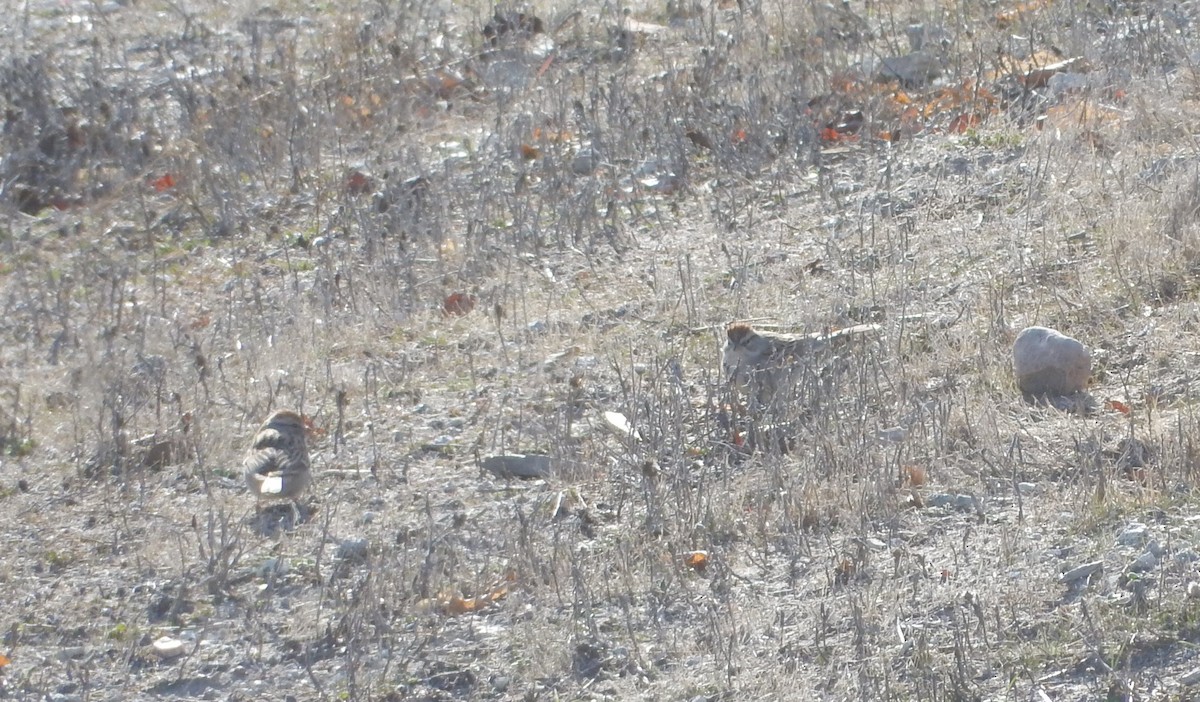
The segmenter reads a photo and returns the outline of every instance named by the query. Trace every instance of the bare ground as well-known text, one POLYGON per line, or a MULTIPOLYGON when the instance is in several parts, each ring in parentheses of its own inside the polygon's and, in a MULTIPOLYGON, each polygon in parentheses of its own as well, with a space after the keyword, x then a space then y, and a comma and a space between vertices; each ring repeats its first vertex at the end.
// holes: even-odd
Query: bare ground
POLYGON ((8 538, 0 554, 0 695, 14 699, 608 699, 1189 700, 1196 667, 1196 396, 1190 339, 1197 321, 1196 20, 1193 4, 1048 2, 978 8, 905 2, 891 7, 769 3, 525 6, 548 31, 487 41, 490 8, 417 3, 284 4, 263 10, 205 3, 29 3, 4 18, 0 359, 0 524, 8 538), (875 320, 885 335, 770 419, 784 434, 753 445, 719 374, 723 326, 735 318, 811 331, 875 320), (258 515, 237 470, 246 442, 268 409, 289 406, 314 418, 316 481, 297 525, 276 509, 258 515), (1086 403, 1049 405, 1024 401, 1009 372, 1011 338, 1030 323, 1056 327, 1091 346, 1096 374, 1086 403), (916 22, 936 48, 939 77, 875 81, 884 58, 908 54, 916 22), (551 455, 552 475, 524 481, 484 471, 481 459, 515 452, 551 455), (624 414, 638 438, 608 431, 603 412, 624 414))

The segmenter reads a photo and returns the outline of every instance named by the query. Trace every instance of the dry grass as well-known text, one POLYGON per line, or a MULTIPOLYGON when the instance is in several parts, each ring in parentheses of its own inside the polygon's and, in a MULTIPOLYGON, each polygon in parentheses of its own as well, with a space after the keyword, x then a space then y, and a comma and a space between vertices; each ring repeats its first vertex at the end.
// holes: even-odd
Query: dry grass
POLYGON ((833 5, 781 2, 609 5, 546 3, 522 9, 545 20, 555 50, 539 54, 539 37, 485 39, 491 8, 429 2, 210 7, 211 3, 28 3, 1 21, 0 213, 0 520, 8 546, 1 555, 0 695, 20 699, 708 699, 1187 699, 1199 632, 1186 585, 1197 579, 1193 494, 1200 458, 1190 336, 1197 326, 1199 177, 1190 125, 1198 117, 1191 7, 1161 3, 1030 3, 986 9, 923 3, 833 5), (836 367, 765 421, 751 451, 719 370, 724 323, 747 318, 808 331, 872 321, 884 326, 882 344, 836 367), (239 458, 259 421, 280 406, 303 410, 325 434, 311 444, 316 478, 302 524, 264 530, 238 472, 239 458), (1013 334, 1027 324, 1053 325, 1095 349, 1094 413, 1024 404, 1008 370, 1013 334), (884 58, 905 54, 918 21, 943 73, 934 86, 872 81, 884 58), (505 480, 480 469, 480 458, 505 453, 548 453, 557 467, 545 480, 505 480), (1081 88, 1030 78, 1055 50, 1088 66, 1065 74, 1081 88), (604 429, 603 411, 622 412, 641 438, 624 439, 604 429), (1060 584, 1059 573, 1095 560, 1105 567, 1087 582, 1060 584), (162 659, 151 645, 165 635, 184 642, 183 655, 162 659), (1143 571, 1128 571, 1149 538, 1159 558, 1143 571))

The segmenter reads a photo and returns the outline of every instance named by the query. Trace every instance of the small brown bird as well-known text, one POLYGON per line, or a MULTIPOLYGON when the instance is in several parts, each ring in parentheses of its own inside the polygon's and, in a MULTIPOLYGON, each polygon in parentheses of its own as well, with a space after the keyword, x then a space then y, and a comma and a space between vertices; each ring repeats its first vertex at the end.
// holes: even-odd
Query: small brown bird
POLYGON ((305 439, 306 428, 303 418, 291 410, 278 410, 271 414, 258 430, 243 462, 245 477, 250 490, 260 499, 292 500, 295 512, 295 502, 311 482, 311 467, 305 439))
POLYGON ((772 404, 780 394, 797 385, 822 353, 837 350, 858 339, 878 337, 880 326, 872 324, 862 324, 826 333, 804 335, 759 331, 745 323, 732 323, 727 328, 727 341, 723 350, 722 366, 725 374, 734 385, 746 392, 753 405, 751 409, 761 409, 772 404))

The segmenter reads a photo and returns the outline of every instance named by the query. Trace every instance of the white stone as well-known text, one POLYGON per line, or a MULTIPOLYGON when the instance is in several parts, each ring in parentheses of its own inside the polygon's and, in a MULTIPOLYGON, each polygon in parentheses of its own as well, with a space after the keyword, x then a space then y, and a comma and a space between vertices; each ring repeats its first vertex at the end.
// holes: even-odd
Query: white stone
POLYGON ((152 648, 155 654, 165 659, 173 658, 183 654, 185 649, 185 645, 183 641, 171 637, 163 636, 156 640, 152 644, 152 648))
POLYGON ((1091 359, 1089 350, 1079 341, 1052 329, 1034 326, 1026 328, 1019 333, 1013 347, 1013 367, 1021 392, 1031 395, 1068 395, 1084 390, 1091 374, 1091 359))

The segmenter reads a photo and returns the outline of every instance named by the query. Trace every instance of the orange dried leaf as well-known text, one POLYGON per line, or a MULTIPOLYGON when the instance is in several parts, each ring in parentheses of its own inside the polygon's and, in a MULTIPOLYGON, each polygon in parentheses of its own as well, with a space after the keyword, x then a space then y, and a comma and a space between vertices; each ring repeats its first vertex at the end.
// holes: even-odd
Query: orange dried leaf
POLYGON ((176 181, 173 175, 168 173, 152 180, 151 183, 152 187, 158 192, 163 192, 175 186, 176 185, 176 181))
POLYGON ((820 140, 828 142, 836 142, 841 141, 844 136, 832 127, 825 127, 820 132, 820 140))
POLYGON ((8 665, 11 663, 11 659, 4 655, 5 654, 0 654, 0 668, 8 665))
POLYGON ((1129 416, 1132 414, 1131 409, 1124 403, 1119 400, 1113 399, 1106 400, 1105 406, 1110 409, 1117 411, 1124 415, 1129 416))
POLYGON ((703 572, 707 567, 709 558, 707 552, 703 551, 694 551, 685 555, 685 565, 699 572, 703 572))
POLYGON ((731 141, 736 144, 744 143, 747 139, 747 134, 744 128, 738 128, 732 133, 731 137, 731 141))
POLYGON ((507 596, 509 589, 507 585, 501 584, 493 588, 490 592, 477 597, 465 598, 457 594, 450 595, 443 601, 443 608, 446 613, 454 616, 479 612, 507 596))
POLYGON ((436 93, 439 98, 447 100, 453 97, 455 90, 462 85, 462 81, 452 76, 441 76, 438 81, 436 93))
POLYGON ((359 195, 368 193, 373 190, 373 184, 370 178, 360 171, 354 170, 347 176, 346 187, 348 192, 352 195, 359 195))
POLYGON ((521 157, 525 160, 535 160, 541 157, 541 153, 537 148, 527 144, 522 144, 520 147, 520 151, 521 157))
POLYGON ((924 467, 916 465, 907 465, 902 468, 902 475, 904 484, 915 487, 919 487, 925 484, 928 480, 927 470, 924 467))
POLYGON ((950 132, 961 134, 979 125, 982 121, 978 114, 972 113, 963 113, 954 118, 951 122, 948 128, 950 132))
POLYGON ((443 303, 443 311, 446 316, 461 316, 467 314, 472 311, 475 305, 475 299, 472 295, 464 293, 452 293, 446 297, 443 303))

